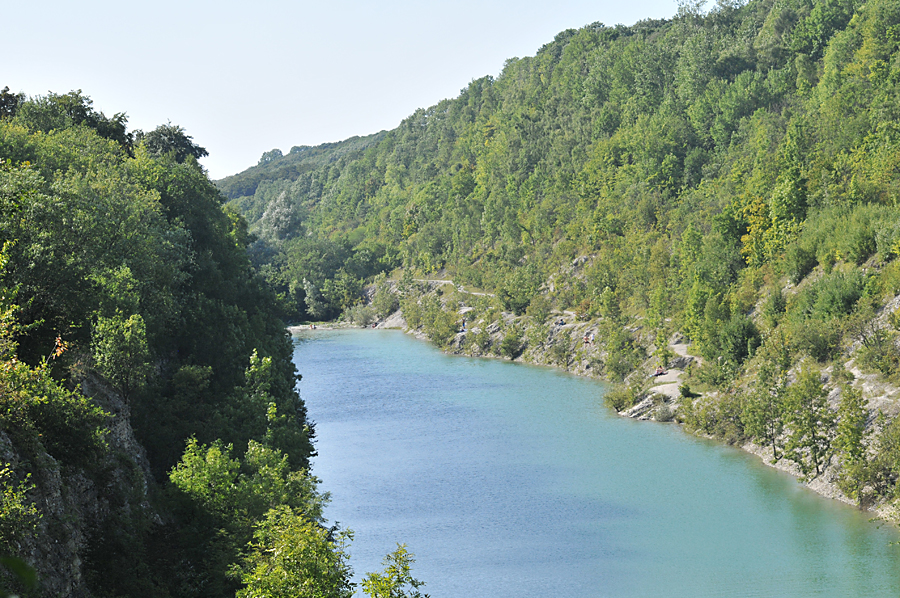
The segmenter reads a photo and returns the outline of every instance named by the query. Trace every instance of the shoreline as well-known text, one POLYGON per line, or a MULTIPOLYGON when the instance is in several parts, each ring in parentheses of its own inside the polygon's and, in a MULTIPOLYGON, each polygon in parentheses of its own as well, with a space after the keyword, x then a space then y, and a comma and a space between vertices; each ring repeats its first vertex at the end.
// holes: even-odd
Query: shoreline
MULTIPOLYGON (((682 424, 673 420, 663 421, 654 419, 655 408, 661 401, 675 412, 680 404, 679 386, 686 367, 693 362, 702 363, 702 359, 687 353, 688 344, 683 342, 680 336, 676 335, 676 342, 670 342, 668 348, 676 354, 673 364, 681 367, 671 367, 643 394, 644 398, 631 407, 619 412, 609 406, 619 416, 637 420, 678 426, 683 433, 713 440, 725 446, 732 446, 757 457, 765 466, 784 472, 792 477, 801 485, 825 498, 835 500, 860 511, 872 514, 873 518, 889 523, 900 521, 900 512, 888 503, 876 504, 863 508, 842 492, 836 483, 837 473, 833 464, 829 463, 821 474, 812 480, 804 481, 797 465, 783 458, 773 463, 771 448, 757 445, 751 442, 731 445, 716 438, 688 432, 682 424)), ((472 357, 499 359, 537 366, 551 367, 579 377, 593 379, 609 384, 609 382, 593 374, 590 367, 580 363, 575 367, 563 367, 549 360, 549 348, 527 350, 513 359, 497 355, 479 355, 463 351, 461 342, 465 337, 466 332, 459 332, 447 348, 441 348, 442 352, 453 355, 464 355, 472 357)), ((366 329, 397 330, 435 345, 423 331, 411 329, 404 320, 401 311, 397 311, 372 326, 361 326, 348 323, 323 322, 315 323, 316 329, 310 329, 308 325, 296 325, 285 327, 290 333, 315 330, 366 329)), ((589 330, 593 327, 592 321, 581 324, 567 324, 573 328, 589 330)))

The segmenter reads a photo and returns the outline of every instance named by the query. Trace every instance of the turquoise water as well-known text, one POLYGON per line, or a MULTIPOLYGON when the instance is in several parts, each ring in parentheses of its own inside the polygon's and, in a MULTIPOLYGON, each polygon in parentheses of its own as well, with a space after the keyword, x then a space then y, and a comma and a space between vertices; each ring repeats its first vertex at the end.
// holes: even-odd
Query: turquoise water
POLYGON ((636 422, 618 417, 602 405, 603 385, 552 370, 499 361, 445 356, 431 346, 394 331, 306 331, 295 337, 295 361, 304 378, 299 386, 318 436, 314 472, 333 497, 325 516, 356 532, 350 551, 357 580, 367 571, 381 570, 381 558, 403 541, 417 557, 412 571, 432 597, 715 597, 900 597, 900 548, 895 528, 876 524, 854 509, 819 496, 739 450, 686 435, 673 425, 636 422))

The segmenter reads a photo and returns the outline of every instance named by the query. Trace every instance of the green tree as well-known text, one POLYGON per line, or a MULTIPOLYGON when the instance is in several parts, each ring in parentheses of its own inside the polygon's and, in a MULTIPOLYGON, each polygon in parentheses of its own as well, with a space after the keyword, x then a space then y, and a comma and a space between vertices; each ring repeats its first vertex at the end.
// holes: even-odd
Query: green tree
POLYGON ((49 93, 45 96, 36 96, 27 100, 21 99, 16 108, 16 121, 25 125, 29 130, 46 132, 65 129, 79 125, 91 128, 101 137, 115 141, 130 152, 132 144, 132 135, 127 132, 127 117, 125 113, 117 113, 108 118, 101 112, 93 110, 93 100, 79 89, 65 94, 49 93))
POLYGON ((309 316, 313 318, 319 319, 325 316, 327 312, 327 306, 322 297, 320 292, 312 282, 303 278, 304 299, 306 306, 306 310, 309 316))
POLYGON ((414 555, 408 551, 405 544, 398 544, 396 550, 387 554, 382 563, 386 567, 383 573, 367 573, 362 585, 365 593, 372 598, 428 598, 429 594, 423 594, 418 589, 426 584, 417 580, 411 576, 411 566, 415 562, 414 555))
POLYGON ((139 132, 136 136, 136 142, 145 146, 151 155, 158 156, 171 155, 177 163, 183 163, 189 156, 198 159, 208 156, 208 151, 204 148, 193 142, 193 138, 180 126, 168 123, 160 126, 148 133, 139 132))
POLYGON ((147 333, 144 321, 140 314, 133 314, 126 319, 122 313, 118 311, 112 318, 98 317, 94 329, 92 341, 92 349, 95 366, 108 380, 114 384, 126 400, 144 384, 150 371, 150 354, 147 341, 147 333))
POLYGON ((305 519, 286 506, 280 506, 269 511, 257 527, 250 553, 245 561, 242 577, 244 587, 237 592, 237 598, 350 598, 354 592, 345 546, 352 536, 346 532, 338 533, 334 538, 332 533, 318 525, 305 519))
POLYGON ((550 352, 552 357, 556 363, 568 371, 575 357, 575 341, 566 329, 561 329, 555 336, 550 352))
POLYGON ((514 359, 521 355, 523 348, 523 333, 519 327, 513 326, 507 331, 502 340, 499 347, 500 354, 510 359, 514 359))
POLYGON ((848 384, 841 389, 841 401, 838 409, 836 430, 833 444, 841 460, 841 470, 839 476, 839 486, 848 496, 856 500, 861 508, 866 501, 865 488, 871 478, 871 469, 867 460, 865 439, 868 414, 861 390, 848 384))
POLYGON ((397 295, 393 290, 391 282, 387 280, 386 275, 382 273, 375 277, 374 283, 375 287, 375 293, 372 302, 372 306, 375 310, 379 318, 384 318, 396 311, 399 307, 399 299, 397 295))
POLYGON ((787 386, 787 378, 786 373, 777 369, 766 363, 761 368, 753 389, 746 397, 743 406, 741 417, 745 432, 755 441, 763 445, 771 446, 773 453, 773 461, 777 462, 781 457, 778 452, 778 443, 784 429, 784 415, 787 386))
POLYGON ((10 93, 8 85, 4 87, 0 92, 0 119, 7 118, 15 116, 19 106, 24 101, 25 97, 24 94, 20 94, 10 93))
POLYGON ((261 520, 267 511, 281 505, 287 505, 311 521, 320 521, 327 496, 320 495, 315 488, 319 481, 303 470, 292 470, 287 457, 283 452, 251 440, 242 461, 231 457, 233 448, 218 441, 207 447, 190 438, 181 461, 168 474, 172 484, 197 504, 233 526, 261 520))
POLYGON ((789 387, 785 406, 787 427, 788 431, 784 454, 787 458, 797 464, 805 478, 818 476, 831 448, 833 433, 834 415, 827 404, 827 394, 822 384, 819 372, 808 364, 804 364, 795 383, 789 387))
POLYGON ((14 471, 7 465, 0 469, 0 554, 13 555, 17 550, 17 544, 27 537, 33 535, 36 528, 41 518, 41 514, 33 502, 29 501, 27 493, 33 490, 34 486, 29 479, 30 475, 20 481, 16 481, 14 471))
MULTIPOLYGON (((318 481, 303 470, 292 470, 286 454, 251 440, 242 458, 233 458, 233 447, 217 441, 205 447, 191 437, 181 460, 168 474, 173 490, 175 512, 181 522, 181 527, 175 535, 177 551, 193 571, 192 576, 209 587, 209 591, 218 595, 235 591, 237 579, 229 576, 228 571, 239 563, 254 535, 269 515, 277 510, 317 529, 322 519, 322 508, 326 499, 316 491, 318 481)), ((259 554, 258 563, 263 561, 265 554, 259 554)))
POLYGON ((526 311, 527 315, 533 319, 535 324, 539 326, 542 326, 550 316, 552 312, 552 304, 545 294, 538 294, 530 302, 526 311))

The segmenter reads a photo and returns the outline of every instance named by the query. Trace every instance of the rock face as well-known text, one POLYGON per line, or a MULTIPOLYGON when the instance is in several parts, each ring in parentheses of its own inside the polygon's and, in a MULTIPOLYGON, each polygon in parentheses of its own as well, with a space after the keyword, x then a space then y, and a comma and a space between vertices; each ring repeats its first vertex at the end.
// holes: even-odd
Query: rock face
POLYGON ((38 569, 40 596, 83 598, 91 597, 88 575, 90 557, 107 530, 139 521, 147 524, 162 523, 148 500, 152 479, 145 451, 135 438, 128 405, 97 376, 88 375, 82 383, 82 392, 93 399, 111 415, 106 438, 109 449, 99 462, 85 468, 62 464, 46 453, 33 456, 25 463, 23 450, 13 445, 6 433, 0 432, 0 455, 15 469, 31 470, 34 490, 29 493, 42 515, 35 536, 22 542, 22 555, 38 569))
POLYGON ((403 329, 407 328, 407 324, 404 318, 401 310, 398 310, 390 315, 384 320, 378 323, 377 328, 386 329, 403 329))

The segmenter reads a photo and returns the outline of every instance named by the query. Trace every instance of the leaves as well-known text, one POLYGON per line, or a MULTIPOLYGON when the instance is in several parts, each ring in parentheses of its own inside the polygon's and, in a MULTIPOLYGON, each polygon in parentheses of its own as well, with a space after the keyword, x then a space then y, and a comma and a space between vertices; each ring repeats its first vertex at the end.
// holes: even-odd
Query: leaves
POLYGON ((418 589, 426 584, 416 579, 411 576, 411 566, 415 562, 414 555, 408 551, 406 544, 398 544, 396 550, 390 553, 384 558, 383 563, 386 567, 383 573, 367 573, 362 585, 364 592, 371 598, 428 598, 428 594, 422 594, 418 589))

